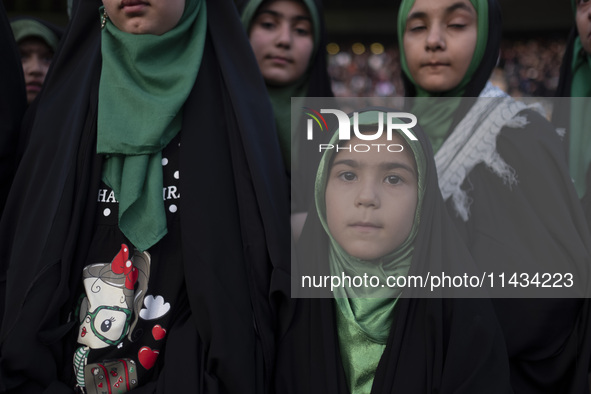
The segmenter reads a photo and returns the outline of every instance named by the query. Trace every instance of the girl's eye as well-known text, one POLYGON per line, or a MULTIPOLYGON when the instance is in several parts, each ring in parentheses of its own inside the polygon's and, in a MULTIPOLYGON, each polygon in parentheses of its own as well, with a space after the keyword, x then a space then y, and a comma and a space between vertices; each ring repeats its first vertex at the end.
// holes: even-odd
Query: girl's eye
POLYGON ((350 172, 344 172, 339 175, 339 178, 347 182, 351 182, 355 180, 356 180, 356 176, 354 173, 350 172))
POLYGON ((450 24, 449 27, 451 28, 458 29, 462 29, 466 27, 466 25, 464 24, 450 24))
POLYGON ((389 184, 396 185, 402 182, 402 179, 398 176, 394 175, 390 175, 386 177, 384 181, 389 184))
POLYGON ((425 30, 426 30, 426 26, 422 25, 416 25, 414 26, 410 26, 408 30, 411 32, 419 32, 425 30))
POLYGON ((261 15, 260 19, 256 20, 255 23, 258 26, 263 29, 268 30, 275 28, 276 24, 276 20, 268 15, 261 15))
POLYGON ((295 31, 299 36, 306 36, 310 35, 310 30, 305 28, 296 28, 295 31))
POLYGON ((275 25, 274 23, 270 22, 261 22, 260 25, 263 28, 268 30, 272 29, 275 25))

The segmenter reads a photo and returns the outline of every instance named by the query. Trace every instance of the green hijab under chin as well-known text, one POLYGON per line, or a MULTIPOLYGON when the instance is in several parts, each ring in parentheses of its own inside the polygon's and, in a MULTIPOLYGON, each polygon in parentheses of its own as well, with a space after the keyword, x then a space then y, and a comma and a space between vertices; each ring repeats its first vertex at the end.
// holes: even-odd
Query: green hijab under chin
MULTIPOLYGON (((591 124, 591 99, 571 100, 569 144, 569 169, 579 198, 582 198, 586 193, 586 175, 589 170, 591 163, 591 134, 587 129, 589 124, 591 124)), ((572 74, 571 93, 571 97, 591 97, 591 56, 584 50, 580 37, 578 34, 574 42, 573 55, 571 66, 572 74)), ((573 0, 572 4, 575 17, 576 19, 576 2, 573 0)))
POLYGON ((415 100, 412 110, 415 114, 420 114, 420 124, 428 135, 435 153, 441 147, 453 122, 454 112, 460 104, 460 100, 444 99, 436 103, 432 100, 421 100, 420 97, 463 97, 466 88, 480 64, 484 56, 488 40, 488 0, 469 0, 477 13, 477 39, 474 53, 466 73, 458 85, 449 91, 441 92, 430 92, 421 88, 413 78, 409 70, 404 49, 404 37, 407 18, 416 0, 403 0, 399 8, 397 27, 401 66, 405 75, 414 86, 416 91, 416 96, 420 98, 415 100))
POLYGON ((162 35, 143 34, 139 35, 122 32, 108 19, 101 35, 102 64, 99 93, 97 128, 97 153, 104 154, 103 181, 112 188, 119 203, 119 228, 134 246, 143 251, 154 245, 167 233, 166 216, 162 193, 163 184, 162 151, 181 129, 182 121, 182 108, 194 85, 201 62, 205 43, 207 16, 205 0, 187 0, 184 12, 177 26, 162 35))
MULTIPOLYGON (((342 360, 350 390, 353 394, 370 393, 378 363, 384 350, 391 326, 395 306, 402 289, 385 287, 376 288, 336 288, 334 295, 337 308, 337 327, 342 360)), ((351 277, 367 275, 379 277, 380 284, 385 284, 388 277, 407 276, 411 263, 415 240, 418 230, 425 187, 426 158, 419 142, 409 140, 404 134, 400 134, 411 148, 417 166, 418 176, 418 199, 413 226, 406 240, 392 252, 375 261, 364 261, 348 254, 336 241, 332 236, 326 220, 326 206, 325 195, 330 169, 330 165, 334 152, 327 150, 320 162, 315 185, 315 197, 317 210, 321 223, 329 238, 329 263, 331 275, 340 276, 344 274, 351 277)), ((359 125, 370 125, 378 123, 378 111, 369 111, 359 114, 359 125)), ((335 147, 338 143, 338 130, 330 141, 335 147)))
MULTIPOLYGON (((306 6, 312 20, 313 34, 313 49, 306 72, 296 81, 288 85, 274 85, 266 84, 270 100, 273 108, 280 146, 286 168, 290 168, 291 164, 291 97, 305 97, 308 91, 309 73, 316 56, 319 56, 320 34, 320 16, 313 0, 286 0, 303 3, 306 6)), ((260 6, 264 3, 272 2, 278 0, 251 0, 245 7, 242 13, 241 20, 243 25, 249 34, 254 19, 260 6)))

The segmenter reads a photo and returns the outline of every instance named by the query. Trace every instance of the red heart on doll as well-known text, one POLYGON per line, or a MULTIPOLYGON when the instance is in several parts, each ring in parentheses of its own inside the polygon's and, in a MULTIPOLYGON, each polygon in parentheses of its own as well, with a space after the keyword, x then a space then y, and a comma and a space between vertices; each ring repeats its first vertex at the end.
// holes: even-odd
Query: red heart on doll
POLYGON ((166 334, 166 329, 163 328, 159 325, 155 325, 152 330, 152 333, 155 340, 160 340, 164 338, 166 334))
POLYGON ((104 387, 103 386, 103 383, 101 383, 103 382, 99 383, 97 387, 100 388, 104 387))
POLYGON ((151 369, 154 365, 158 356, 159 352, 158 350, 153 350, 145 345, 139 350, 138 354, 138 358, 141 365, 147 370, 151 369))

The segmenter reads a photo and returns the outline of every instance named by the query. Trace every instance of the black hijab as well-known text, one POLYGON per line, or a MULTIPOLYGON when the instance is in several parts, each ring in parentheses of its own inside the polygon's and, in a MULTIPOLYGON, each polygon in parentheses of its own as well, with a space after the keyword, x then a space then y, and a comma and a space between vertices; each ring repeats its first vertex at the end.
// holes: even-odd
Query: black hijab
MULTIPOLYGON (((464 299, 450 298, 458 295, 449 289, 437 289, 426 298, 419 288, 404 290, 395 307, 390 331, 386 346, 375 373, 372 393, 510 393, 508 362, 501 332, 488 299, 464 299)), ((276 378, 276 391, 284 393, 349 393, 340 353, 337 331, 335 301, 331 298, 304 298, 295 300, 295 313, 290 326, 279 345, 276 378)), ((418 128, 412 128, 426 157, 425 189, 419 226, 414 245, 414 250, 408 275, 426 275, 428 271, 433 275, 443 272, 450 275, 476 272, 473 262, 449 218, 439 190, 433 154, 426 135, 418 128)), ((328 264, 328 240, 317 213, 310 213, 298 246, 298 262, 296 284, 300 275, 330 275, 328 264)), ((319 289, 317 296, 330 296, 330 289, 319 289)))
MULTIPOLYGON (((265 96, 265 88, 234 6, 230 0, 207 1, 208 29, 203 59, 195 85, 185 104, 180 153, 180 170, 189 175, 181 183, 184 204, 181 222, 182 256, 191 316, 184 343, 168 344, 167 368, 160 373, 169 386, 159 383, 150 389, 157 392, 212 392, 259 393, 267 391, 274 361, 274 292, 287 283, 289 239, 289 194, 270 108, 265 96), (188 387, 175 372, 175 360, 192 382, 188 387)), ((8 202, 9 212, 0 222, 2 269, 8 269, 6 295, 2 300, 6 308, 0 336, 1 368, 0 389, 18 392, 39 392, 45 389, 66 391, 70 385, 62 380, 72 374, 69 333, 73 325, 67 318, 74 305, 85 255, 91 238, 102 160, 96 153, 96 118, 101 58, 99 0, 80 0, 74 4, 73 16, 30 125, 29 136, 8 202)))

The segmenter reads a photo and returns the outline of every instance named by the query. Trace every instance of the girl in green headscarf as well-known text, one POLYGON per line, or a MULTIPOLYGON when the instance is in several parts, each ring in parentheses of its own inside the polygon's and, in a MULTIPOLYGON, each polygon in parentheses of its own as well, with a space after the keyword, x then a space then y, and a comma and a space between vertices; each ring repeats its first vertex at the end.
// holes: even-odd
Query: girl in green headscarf
MULTIPOLYGON (((327 43, 321 0, 251 0, 238 5, 242 17, 242 22, 246 30, 260 70, 265 82, 274 113, 280 148, 287 171, 291 177, 291 200, 292 224, 295 238, 299 237, 307 212, 313 208, 313 192, 309 186, 317 168, 318 160, 304 136, 303 128, 306 122, 301 119, 291 119, 292 97, 333 97, 324 48, 327 43), (293 123, 297 128, 293 135, 291 128, 293 123)), ((305 105, 303 100, 295 105, 298 110, 305 105)))
POLYGON ((591 229, 591 180, 591 134, 589 130, 591 112, 589 96, 591 98, 591 44, 589 40, 591 29, 591 3, 572 0, 571 4, 575 15, 576 25, 573 29, 569 38, 561 69, 559 84, 556 95, 560 97, 578 97, 570 101, 570 108, 565 101, 559 101, 553 114, 553 121, 559 126, 564 127, 567 131, 566 137, 570 170, 578 195, 582 201, 589 227, 591 229))
MULTIPOLYGON (((419 145, 397 134, 390 142, 384 136, 374 143, 395 144, 403 148, 400 152, 392 153, 385 149, 378 151, 375 147, 365 154, 345 150, 335 154, 325 154, 320 164, 316 181, 316 204, 320 221, 329 238, 329 263, 332 276, 346 275, 362 277, 366 274, 379 279, 379 285, 385 285, 388 277, 406 276, 409 269, 420 217, 425 184, 425 157, 419 145)), ((347 381, 352 393, 369 393, 373 382, 373 376, 386 344, 392 321, 393 311, 401 288, 380 288, 376 291, 370 288, 338 287, 335 292, 337 325, 341 355, 347 381)), ((377 112, 363 112, 358 122, 374 132, 377 128, 377 112)), ((341 148, 350 147, 361 140, 355 139, 341 148)), ((330 143, 338 145, 338 132, 330 143)))
POLYGON ((291 167, 291 97, 332 97, 324 50, 326 38, 321 5, 317 0, 251 0, 241 7, 242 22, 248 33, 252 47, 267 88, 274 111, 281 150, 287 169, 291 167))
MULTIPOLYGON (((403 393, 456 392, 458 385, 465 385, 466 392, 481 392, 484 386, 496 392, 508 392, 508 370, 498 326, 489 303, 484 300, 446 300, 452 293, 442 289, 436 290, 432 300, 420 299, 420 289, 398 285, 411 276, 440 272, 473 272, 473 264, 447 216, 438 189, 431 149, 424 134, 418 129, 412 129, 419 141, 410 140, 405 134, 394 132, 391 141, 384 135, 367 145, 359 138, 339 142, 337 132, 330 143, 335 147, 326 151, 321 160, 315 184, 317 212, 310 214, 300 241, 296 282, 303 297, 326 296, 331 298, 298 298, 294 319, 280 349, 277 371, 278 392, 309 393, 403 393), (308 276, 323 278, 352 278, 324 293, 309 288, 299 281, 308 276), (495 342, 497 347, 477 347, 481 340, 495 342), (452 343, 462 338, 467 346, 453 347, 452 343)), ((375 135, 382 110, 368 110, 359 115, 360 131, 375 135)))
POLYGON ((407 97, 411 97, 409 106, 426 132, 434 147, 440 190, 459 231, 479 268, 485 272, 577 272, 581 286, 562 299, 531 299, 540 296, 532 291, 527 298, 500 300, 508 295, 498 288, 493 290, 495 308, 501 322, 511 363, 512 386, 515 392, 558 392, 573 393, 587 390, 586 366, 566 370, 563 365, 587 365, 589 356, 585 354, 586 340, 572 333, 588 328, 588 302, 575 297, 586 297, 590 271, 591 245, 583 214, 570 178, 559 135, 540 110, 516 101, 488 82, 499 55, 502 24, 497 0, 402 0, 398 16, 398 38, 407 97))

